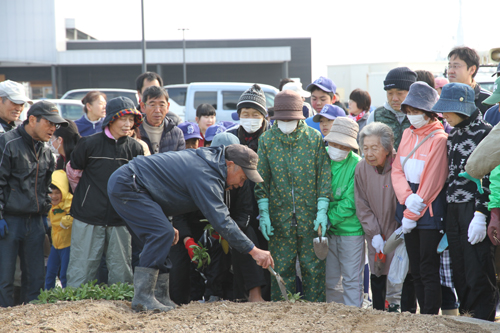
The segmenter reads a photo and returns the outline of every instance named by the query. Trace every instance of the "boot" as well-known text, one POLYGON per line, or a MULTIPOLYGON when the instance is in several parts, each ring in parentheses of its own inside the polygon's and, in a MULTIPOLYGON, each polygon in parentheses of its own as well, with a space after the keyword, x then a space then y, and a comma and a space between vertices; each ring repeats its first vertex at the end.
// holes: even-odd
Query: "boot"
POLYGON ((152 310, 165 312, 173 309, 173 307, 164 306, 154 297, 154 289, 157 281, 158 273, 158 269, 142 267, 136 267, 134 274, 134 296, 132 302, 132 309, 135 311, 150 311, 152 310))
POLYGON ((170 299, 169 292, 169 273, 162 273, 158 275, 158 277, 154 293, 157 300, 164 305, 173 309, 176 307, 175 303, 170 299))
POLYGON ((454 309, 444 310, 442 308, 441 313, 442 311, 442 315, 457 316, 459 316, 459 313, 458 309, 454 309))

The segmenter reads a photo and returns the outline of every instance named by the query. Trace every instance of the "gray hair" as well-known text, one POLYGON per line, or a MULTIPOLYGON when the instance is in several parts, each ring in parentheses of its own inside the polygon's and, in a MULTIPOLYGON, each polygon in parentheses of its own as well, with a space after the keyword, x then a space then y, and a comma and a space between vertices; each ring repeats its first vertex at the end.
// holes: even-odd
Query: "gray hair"
POLYGON ((394 141, 394 134, 391 128, 387 125, 383 123, 379 122, 372 122, 364 127, 361 131, 359 135, 360 149, 362 150, 364 143, 364 139, 369 136, 378 136, 383 147, 386 151, 390 153, 393 151, 394 141))

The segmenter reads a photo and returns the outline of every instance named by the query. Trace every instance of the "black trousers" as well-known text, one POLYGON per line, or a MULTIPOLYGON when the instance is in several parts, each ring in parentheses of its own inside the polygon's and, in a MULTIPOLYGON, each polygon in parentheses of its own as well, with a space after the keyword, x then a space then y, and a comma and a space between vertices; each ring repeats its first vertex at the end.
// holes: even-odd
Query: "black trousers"
POLYGON ((439 268, 440 270, 440 256, 436 250, 442 236, 438 229, 414 229, 405 236, 406 249, 408 254, 411 272, 413 279, 416 294, 420 309, 420 314, 438 314, 442 301, 439 268))
MULTIPOLYGON (((248 299, 248 291, 256 287, 266 287, 266 281, 264 275, 264 270, 256 264, 255 260, 247 253, 241 253, 233 249, 231 252, 234 277, 233 284, 233 293, 235 299, 248 299)), ((244 232, 251 241, 259 248, 257 236, 252 226, 248 226, 244 232)))
POLYGON ((447 209, 446 230, 448 238, 450 256, 453 273, 453 281, 460 303, 459 310, 461 314, 469 313, 475 318, 493 321, 495 317, 498 294, 496 283, 494 260, 494 247, 487 235, 482 242, 472 245, 468 242, 468 230, 470 222, 473 218, 475 207, 473 202, 467 203, 449 204, 447 209))
POLYGON ((372 274, 370 276, 371 283, 372 301, 373 309, 385 311, 386 290, 387 282, 387 275, 382 275, 377 277, 376 275, 372 274))
POLYGON ((194 300, 201 300, 205 291, 205 281, 200 274, 200 273, 195 270, 196 265, 192 263, 189 257, 188 252, 184 247, 183 240, 180 240, 176 245, 172 246, 169 256, 172 263, 172 268, 170 272, 169 288, 171 300, 179 305, 183 304, 187 304, 194 300))

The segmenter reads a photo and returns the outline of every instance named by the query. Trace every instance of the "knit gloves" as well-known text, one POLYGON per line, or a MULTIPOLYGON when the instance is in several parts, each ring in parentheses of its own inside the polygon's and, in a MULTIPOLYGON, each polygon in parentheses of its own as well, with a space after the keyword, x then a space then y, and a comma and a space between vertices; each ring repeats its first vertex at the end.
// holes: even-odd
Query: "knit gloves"
POLYGON ((418 195, 414 193, 412 193, 412 194, 408 196, 405 202, 405 204, 406 208, 410 210, 413 214, 420 215, 422 210, 427 206, 424 202, 423 204, 423 199, 418 195))
POLYGON ((468 231, 468 241, 473 245, 483 241, 486 236, 487 229, 486 220, 486 215, 480 212, 476 211, 473 218, 470 223, 468 231))

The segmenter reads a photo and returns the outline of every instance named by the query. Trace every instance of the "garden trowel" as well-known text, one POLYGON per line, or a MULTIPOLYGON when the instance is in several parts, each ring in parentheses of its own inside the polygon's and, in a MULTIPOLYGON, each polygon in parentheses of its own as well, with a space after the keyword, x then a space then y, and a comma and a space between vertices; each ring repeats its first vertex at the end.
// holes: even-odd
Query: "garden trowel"
POLYGON ((284 280, 281 277, 270 265, 268 268, 268 269, 272 275, 274 275, 277 281, 284 300, 288 301, 288 296, 284 280))
POLYGON ((313 239, 313 243, 314 251, 317 257, 321 260, 325 260, 327 256, 328 250, 328 238, 326 237, 322 237, 321 226, 322 225, 318 226, 318 237, 313 239))

